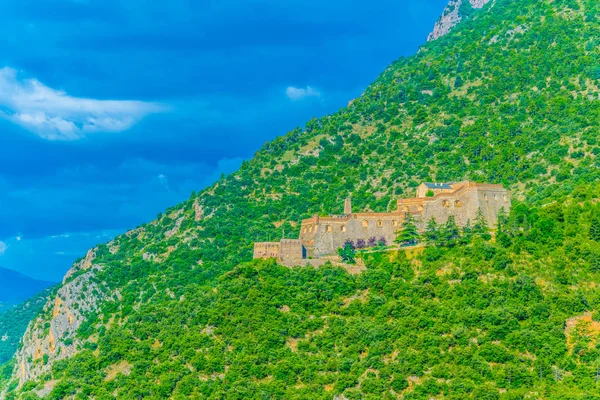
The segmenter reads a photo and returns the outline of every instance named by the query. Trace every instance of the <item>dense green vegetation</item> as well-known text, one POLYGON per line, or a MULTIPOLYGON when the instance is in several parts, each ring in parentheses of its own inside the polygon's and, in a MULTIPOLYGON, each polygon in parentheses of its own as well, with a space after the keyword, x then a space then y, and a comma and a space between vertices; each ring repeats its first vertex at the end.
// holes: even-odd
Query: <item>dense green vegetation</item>
POLYGON ((47 381, 53 384, 49 398, 147 398, 328 398, 385 398, 430 399, 600 398, 596 387, 600 361, 598 281, 600 277, 599 143, 600 99, 600 42, 598 38, 600 4, 591 0, 498 0, 471 15, 449 35, 425 46, 417 55, 394 62, 351 106, 268 143, 235 173, 136 230, 98 248, 95 262, 106 267, 95 276, 107 292, 119 292, 119 301, 107 301, 98 313, 90 314, 78 334, 86 342, 75 357, 57 363, 38 382, 29 382, 18 392, 13 381, 9 397, 32 398, 47 381), (493 239, 477 221, 464 233, 450 223, 441 228, 430 222, 423 241, 429 245, 422 253, 393 251, 365 254, 366 272, 354 276, 337 267, 286 269, 271 262, 250 261, 252 241, 298 232, 297 221, 312 214, 335 212, 350 193, 356 209, 387 210, 396 197, 411 193, 420 181, 455 181, 467 179, 505 184, 518 200, 493 239))
POLYGON ((51 294, 52 289, 46 289, 24 302, 0 313, 0 364, 7 362, 14 354, 17 348, 20 339, 24 333, 29 323, 40 311, 51 294))
MULTIPOLYGON (((600 278, 600 242, 592 239, 593 216, 600 212, 600 206, 586 202, 535 208, 518 204, 499 232, 497 242, 475 237, 470 243, 449 247, 428 247, 421 253, 406 255, 405 251, 369 254, 365 256, 367 271, 355 277, 338 268, 285 268, 268 261, 245 262, 219 278, 175 259, 162 265, 166 270, 153 269, 148 279, 134 283, 127 276, 123 303, 106 306, 105 314, 127 319, 109 330, 98 324, 98 340, 82 351, 74 360, 57 364, 52 378, 61 380, 50 398, 78 393, 80 398, 108 398, 116 389, 122 398, 202 396, 212 398, 331 398, 334 392, 350 398, 394 398, 393 393, 402 393, 407 398, 498 398, 504 389, 515 399, 528 393, 551 398, 591 398, 597 392, 596 375, 600 367, 600 334, 584 321, 565 331, 565 321, 600 308, 600 296, 595 286, 600 278), (130 371, 106 382, 107 372, 124 361, 130 371)), ((92 334, 91 324, 82 334, 92 334)), ((99 323, 102 317, 89 322, 99 323)))
MULTIPOLYGON (((29 323, 41 310, 51 293, 51 289, 47 289, 52 283, 33 279, 14 271, 0 267, 0 365, 4 364, 15 354, 20 340, 26 329, 29 323)), ((5 374, 6 370, 4 368, 0 374, 5 374)))
POLYGON ((3 313, 8 310, 12 309, 12 308, 16 305, 11 303, 5 302, 0 302, 0 313, 3 313))

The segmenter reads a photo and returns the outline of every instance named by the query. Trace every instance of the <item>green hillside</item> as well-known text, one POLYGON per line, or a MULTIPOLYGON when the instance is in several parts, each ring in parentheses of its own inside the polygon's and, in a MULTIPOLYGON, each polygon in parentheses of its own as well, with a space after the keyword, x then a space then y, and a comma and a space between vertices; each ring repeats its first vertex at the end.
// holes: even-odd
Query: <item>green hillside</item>
POLYGON ((41 310, 51 293, 53 289, 46 289, 37 294, 30 299, 20 304, 11 307, 11 308, 0 313, 0 365, 11 359, 17 349, 21 337, 25 331, 29 323, 41 310))
POLYGON ((600 89, 600 4, 591 0, 495 0, 480 10, 466 10, 464 20, 447 36, 425 45, 416 56, 397 60, 349 106, 332 115, 311 122, 267 144, 238 171, 146 224, 96 249, 74 267, 60 295, 45 307, 16 359, 3 370, 7 398, 151 398, 270 398, 283 399, 318 398, 495 399, 546 398, 550 399, 599 398, 600 363, 600 212, 599 155, 600 89), (298 234, 297 221, 316 213, 340 213, 344 198, 351 193, 355 210, 391 210, 397 197, 411 195, 420 181, 458 181, 463 179, 504 184, 516 197, 513 209, 494 241, 477 238, 448 242, 409 254, 392 252, 368 256, 364 274, 350 275, 343 268, 285 268, 268 261, 251 261, 253 241, 298 234), (74 304, 66 313, 82 312, 85 317, 74 336, 49 339, 58 304, 74 304), (25 369, 35 378, 18 388, 18 375, 25 369), (34 356, 36 339, 52 351, 34 356))

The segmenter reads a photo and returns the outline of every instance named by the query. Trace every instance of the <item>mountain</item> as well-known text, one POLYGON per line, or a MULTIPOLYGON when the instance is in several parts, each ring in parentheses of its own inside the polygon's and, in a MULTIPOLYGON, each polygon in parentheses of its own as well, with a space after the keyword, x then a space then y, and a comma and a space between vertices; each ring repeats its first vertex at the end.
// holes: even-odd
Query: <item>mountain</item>
POLYGON ((348 108, 312 121, 265 145, 237 171, 145 224, 93 249, 75 263, 52 298, 29 326, 19 351, 0 380, 5 398, 224 398, 421 399, 596 398, 600 339, 600 204, 599 160, 600 82, 599 2, 590 0, 495 0, 472 12, 446 34, 424 45, 416 55, 393 62, 348 108), (457 182, 465 179, 502 184, 511 190, 514 202, 509 216, 503 217, 493 239, 467 233, 446 240, 449 226, 434 230, 442 239, 419 250, 391 250, 362 255, 366 269, 357 275, 335 266, 285 268, 272 261, 251 260, 253 242, 268 237, 297 236, 301 218, 342 212, 345 197, 352 196, 354 210, 391 210, 399 197, 411 196, 420 182, 457 182))
POLYGON ((14 304, 22 302, 54 284, 52 283, 33 279, 18 272, 0 267, 0 303, 5 303, 14 304))
POLYGON ((10 360, 16 352, 19 342, 25 331, 30 321, 39 313, 51 294, 52 289, 45 289, 24 302, 12 307, 8 310, 0 314, 0 365, 10 360))
POLYGON ((435 40, 449 33, 452 28, 454 27, 464 19, 472 15, 474 10, 479 9, 486 5, 491 0, 451 0, 444 10, 442 15, 436 23, 433 30, 428 37, 428 41, 435 40))

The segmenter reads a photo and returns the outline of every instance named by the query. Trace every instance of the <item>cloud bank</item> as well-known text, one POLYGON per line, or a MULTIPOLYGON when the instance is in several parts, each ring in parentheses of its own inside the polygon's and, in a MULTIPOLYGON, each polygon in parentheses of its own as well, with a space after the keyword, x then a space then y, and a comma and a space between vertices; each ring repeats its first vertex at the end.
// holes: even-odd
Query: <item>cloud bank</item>
POLYGON ((89 133, 100 132, 120 132, 128 129, 148 115, 165 111, 165 106, 155 103, 136 101, 110 100, 101 100, 73 97, 62 91, 50 88, 35 79, 20 79, 17 71, 9 67, 5 67, 0 70, 0 116, 15 123, 45 139, 52 140, 71 140, 78 139, 89 133))
POLYGON ((311 97, 320 97, 321 93, 317 90, 308 85, 306 88, 298 88, 291 86, 286 89, 286 93, 287 97, 293 101, 296 101, 311 97))

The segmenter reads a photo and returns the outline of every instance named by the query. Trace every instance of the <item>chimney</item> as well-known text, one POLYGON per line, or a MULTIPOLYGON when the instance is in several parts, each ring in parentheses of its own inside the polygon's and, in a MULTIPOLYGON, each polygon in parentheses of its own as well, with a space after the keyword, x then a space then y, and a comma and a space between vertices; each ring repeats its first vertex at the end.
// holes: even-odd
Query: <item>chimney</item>
POLYGON ((344 212, 345 215, 349 215, 352 214, 352 207, 351 200, 350 196, 345 199, 344 212))

